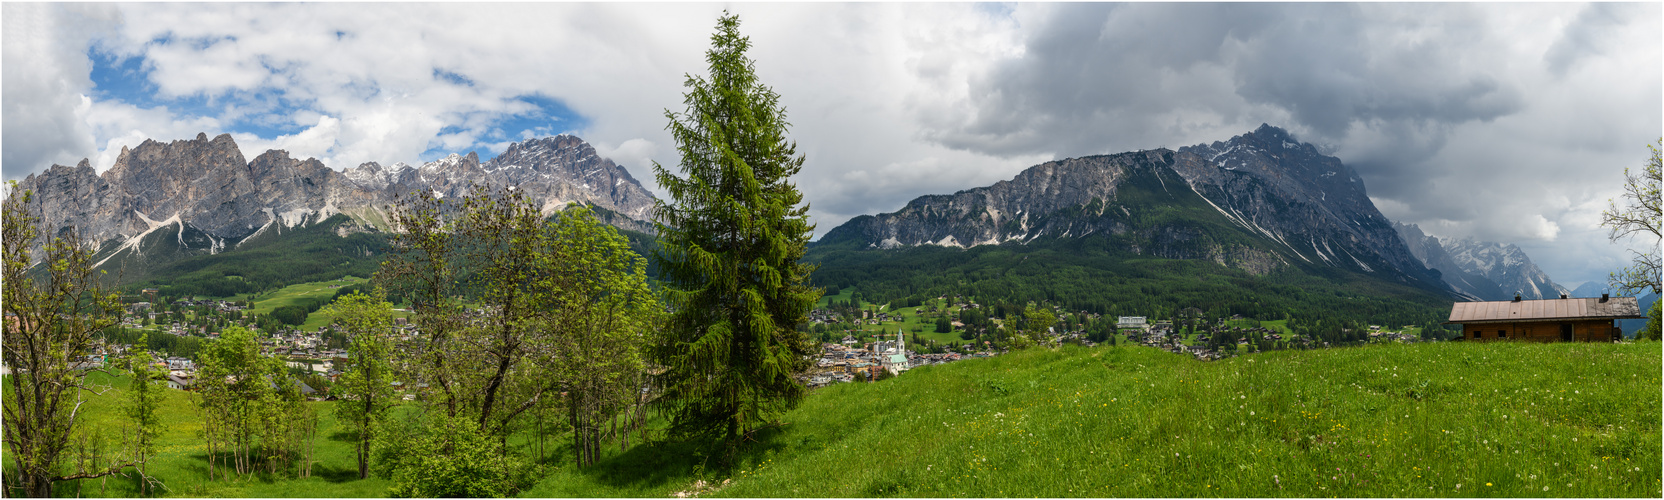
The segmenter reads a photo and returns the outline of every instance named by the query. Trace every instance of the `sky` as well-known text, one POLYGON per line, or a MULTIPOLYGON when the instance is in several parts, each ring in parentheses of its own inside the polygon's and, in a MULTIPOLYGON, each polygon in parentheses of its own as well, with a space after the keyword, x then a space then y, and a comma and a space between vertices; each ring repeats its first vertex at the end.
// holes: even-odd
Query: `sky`
POLYGON ((1598 224, 1601 210, 1622 194, 1625 167, 1638 170, 1664 131, 1664 10, 1658 2, 1627 4, 870 3, 46 4, 0 3, 0 165, 7 180, 86 159, 103 172, 125 146, 231 133, 248 159, 274 148, 342 170, 365 162, 417 164, 472 150, 489 159, 514 141, 563 133, 581 136, 660 196, 651 162, 674 166, 678 159, 664 113, 683 110, 684 79, 706 73, 704 57, 717 18, 725 8, 740 16, 760 80, 779 93, 805 166, 796 179, 821 234, 857 215, 895 211, 915 197, 989 185, 1047 160, 1227 140, 1269 122, 1356 168, 1382 214, 1435 235, 1519 244, 1555 281, 1572 288, 1629 262, 1627 248, 1657 244, 1633 239, 1613 244, 1598 224))

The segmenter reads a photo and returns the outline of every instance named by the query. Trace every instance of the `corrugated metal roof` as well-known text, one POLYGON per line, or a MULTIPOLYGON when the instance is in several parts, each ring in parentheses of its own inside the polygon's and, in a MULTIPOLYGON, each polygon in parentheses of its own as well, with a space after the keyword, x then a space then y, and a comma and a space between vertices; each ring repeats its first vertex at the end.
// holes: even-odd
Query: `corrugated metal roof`
POLYGON ((1581 298, 1509 301, 1463 302, 1454 303, 1447 323, 1464 323, 1596 319, 1628 319, 1643 318, 1636 297, 1613 297, 1602 303, 1600 298, 1581 298))

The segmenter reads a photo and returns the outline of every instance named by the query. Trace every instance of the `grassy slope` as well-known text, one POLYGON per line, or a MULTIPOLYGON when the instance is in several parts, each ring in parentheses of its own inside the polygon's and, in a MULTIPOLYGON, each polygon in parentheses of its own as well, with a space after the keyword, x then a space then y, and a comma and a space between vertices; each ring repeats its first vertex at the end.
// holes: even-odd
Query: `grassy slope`
POLYGON ((896 379, 869 385, 839 385, 823 391, 786 419, 792 423, 770 440, 783 448, 754 461, 722 495, 744 496, 1436 496, 1659 496, 1659 350, 1656 344, 1619 345, 1465 344, 1385 345, 1322 351, 1283 351, 1207 363, 1144 348, 1065 349, 1059 352, 1033 351, 987 360, 923 368, 896 379))
MULTIPOLYGON (((734 480, 717 496, 1227 496, 1463 496, 1660 496, 1660 350, 1657 343, 1616 345, 1440 343, 1309 351, 1280 351, 1205 363, 1151 349, 1134 347, 1026 351, 1006 356, 916 369, 902 377, 873 384, 841 384, 817 391, 727 471, 702 463, 697 450, 686 444, 639 445, 621 454, 611 446, 601 464, 581 472, 567 465, 554 468, 525 496, 663 496, 686 489, 697 478, 734 480)), ((199 421, 185 394, 172 391, 163 413, 171 424, 153 470, 181 496, 375 496, 385 493, 386 481, 353 479, 351 448, 322 403, 317 477, 305 480, 258 477, 241 481, 203 481, 199 421)), ((94 398, 88 422, 102 429, 119 429, 113 397, 94 398)), ((109 495, 128 495, 130 485, 111 480, 109 495)), ((83 485, 82 495, 98 495, 96 482, 83 485)))
MULTIPOLYGON (((350 436, 341 432, 330 411, 332 403, 318 402, 311 403, 319 414, 318 464, 314 466, 313 477, 302 480, 289 475, 256 474, 243 479, 228 481, 206 481, 206 448, 201 439, 202 421, 195 394, 163 388, 159 414, 165 428, 155 447, 159 455, 149 465, 149 473, 162 481, 168 488, 161 496, 212 497, 350 497, 383 496, 389 485, 387 481, 373 478, 359 481, 350 436)), ((109 435, 109 445, 117 444, 115 435, 129 425, 121 413, 124 391, 131 382, 127 377, 105 377, 96 373, 88 379, 96 383, 107 384, 114 389, 102 396, 89 397, 82 426, 109 435)), ((79 496, 139 496, 136 478, 109 477, 103 480, 86 481, 79 485, 79 496)), ((57 484, 56 496, 77 496, 77 486, 73 481, 57 484)), ((9 474, 12 465, 8 459, 6 466, 9 474)))

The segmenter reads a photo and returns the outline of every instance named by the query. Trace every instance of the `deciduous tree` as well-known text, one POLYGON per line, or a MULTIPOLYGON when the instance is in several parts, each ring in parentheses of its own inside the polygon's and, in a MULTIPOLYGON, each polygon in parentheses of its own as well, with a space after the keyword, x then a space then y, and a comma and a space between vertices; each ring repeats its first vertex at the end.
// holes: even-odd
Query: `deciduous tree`
POLYGON ((1664 139, 1660 139, 1659 146, 1649 145, 1651 156, 1638 175, 1625 168, 1624 207, 1619 207, 1616 201, 1609 200, 1609 208, 1602 213, 1601 225, 1608 228, 1610 240, 1614 242, 1638 236, 1648 244, 1645 251, 1630 250, 1633 255, 1632 265, 1611 274, 1609 281, 1612 287, 1634 293, 1650 289, 1655 293, 1660 293, 1661 256, 1659 247, 1661 242, 1661 177, 1664 173, 1664 162, 1661 158, 1660 146, 1664 146, 1664 139))
MULTIPOLYGON (((538 268, 547 271, 536 273, 532 284, 541 321, 555 332, 550 363, 566 394, 578 466, 591 465, 599 456, 604 422, 611 418, 615 430, 621 417, 628 427, 640 424, 642 413, 641 397, 647 333, 655 331, 662 322, 663 311, 647 283, 644 259, 629 249, 628 242, 614 228, 601 223, 587 207, 572 206, 561 212, 552 224, 548 251, 534 257, 538 268)), ((628 430, 619 436, 627 443, 628 430)))
POLYGON ((118 323, 121 309, 119 294, 106 290, 99 281, 102 273, 93 269, 93 247, 73 228, 49 228, 54 234, 47 238, 37 225, 41 222, 31 191, 21 191, 11 182, 3 206, 3 279, 3 341, 6 389, 3 401, 4 439, 14 466, 5 483, 25 496, 51 497, 54 482, 117 474, 137 461, 117 461, 102 470, 87 471, 83 463, 76 464, 76 471, 63 473, 65 454, 74 434, 83 431, 80 420, 88 395, 102 391, 87 384, 86 375, 96 333, 118 323))
POLYGON ((202 351, 196 384, 204 414, 204 435, 207 446, 210 480, 218 470, 223 478, 228 477, 225 469, 240 475, 253 473, 260 465, 273 474, 292 465, 298 477, 309 477, 317 414, 305 403, 297 380, 286 371, 278 360, 261 354, 259 344, 252 333, 240 327, 233 326, 224 330, 218 340, 209 343, 202 351))
MULTIPOLYGON (((153 366, 154 359, 146 347, 148 343, 148 335, 141 334, 137 344, 133 346, 127 359, 131 381, 127 394, 129 398, 123 410, 133 425, 133 454, 136 460, 140 462, 139 471, 143 475, 145 464, 155 452, 155 439, 161 435, 161 422, 157 412, 161 399, 161 393, 157 379, 167 373, 153 366)), ((147 491, 152 482, 145 475, 146 480, 141 482, 141 492, 147 491)))
POLYGON ((384 290, 378 287, 369 295, 356 292, 341 297, 325 309, 326 313, 334 317, 334 322, 350 337, 349 360, 333 391, 340 399, 333 408, 337 420, 355 431, 357 463, 360 479, 367 478, 369 471, 370 446, 374 431, 383 420, 387 412, 397 401, 391 382, 395 382, 391 369, 392 304, 386 302, 384 290))
MULTIPOLYGON (((568 206, 550 221, 519 191, 504 189, 493 192, 478 186, 451 208, 424 193, 406 201, 393 215, 405 232, 395 239, 394 254, 376 278, 415 303, 419 340, 406 344, 401 357, 410 384, 431 384, 436 392, 431 401, 445 409, 447 427, 460 417, 476 422, 475 433, 500 439, 558 400, 567 406, 578 466, 593 463, 607 434, 617 433, 617 425, 604 429, 602 423, 638 408, 646 340, 663 313, 646 281, 644 260, 628 248, 628 241, 582 206, 568 206)), ((625 431, 640 421, 628 418, 625 431)))

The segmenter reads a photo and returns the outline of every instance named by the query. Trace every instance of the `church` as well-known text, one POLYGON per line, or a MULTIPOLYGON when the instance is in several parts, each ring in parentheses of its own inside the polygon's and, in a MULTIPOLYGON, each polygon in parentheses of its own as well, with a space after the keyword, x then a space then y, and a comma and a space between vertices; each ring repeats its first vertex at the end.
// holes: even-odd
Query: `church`
POLYGON ((898 329, 895 342, 880 342, 874 345, 882 367, 893 375, 897 375, 910 368, 908 358, 904 336, 904 330, 898 329))

